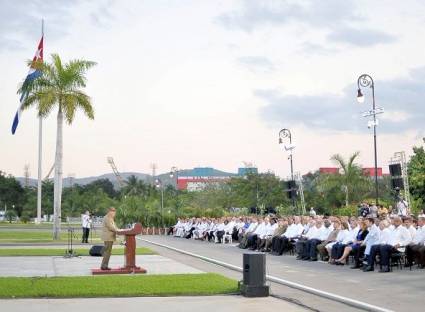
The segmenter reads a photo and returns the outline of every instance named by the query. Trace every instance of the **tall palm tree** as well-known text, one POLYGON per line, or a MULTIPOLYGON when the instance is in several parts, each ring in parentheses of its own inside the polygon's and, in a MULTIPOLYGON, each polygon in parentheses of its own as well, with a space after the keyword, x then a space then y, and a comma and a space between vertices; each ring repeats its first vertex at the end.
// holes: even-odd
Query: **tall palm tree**
POLYGON ((28 94, 23 104, 23 109, 27 109, 36 105, 39 116, 45 118, 51 113, 53 109, 57 109, 57 132, 55 162, 54 189, 54 216, 53 239, 59 239, 61 220, 62 173, 63 143, 63 123, 64 117, 68 125, 72 123, 74 119, 76 111, 81 110, 90 119, 94 119, 94 112, 90 97, 81 90, 86 86, 86 71, 97 63, 84 60, 72 60, 65 64, 63 64, 58 54, 52 54, 52 63, 37 62, 34 64, 30 63, 37 69, 42 70, 42 76, 35 80, 30 84, 24 83, 18 91, 21 94, 28 94))

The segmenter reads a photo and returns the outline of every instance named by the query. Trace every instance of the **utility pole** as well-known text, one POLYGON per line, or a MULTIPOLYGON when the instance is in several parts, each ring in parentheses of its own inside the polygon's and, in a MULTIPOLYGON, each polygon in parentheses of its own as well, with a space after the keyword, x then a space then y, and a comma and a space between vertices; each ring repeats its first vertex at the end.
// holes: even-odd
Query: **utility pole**
POLYGON ((152 171, 152 185, 156 185, 155 184, 156 178, 155 180, 156 174, 157 164, 153 163, 150 166, 150 167, 152 171))
POLYGON ((24 167, 24 176, 25 180, 24 182, 25 188, 28 188, 29 186, 30 171, 29 170, 29 164, 26 164, 24 167))

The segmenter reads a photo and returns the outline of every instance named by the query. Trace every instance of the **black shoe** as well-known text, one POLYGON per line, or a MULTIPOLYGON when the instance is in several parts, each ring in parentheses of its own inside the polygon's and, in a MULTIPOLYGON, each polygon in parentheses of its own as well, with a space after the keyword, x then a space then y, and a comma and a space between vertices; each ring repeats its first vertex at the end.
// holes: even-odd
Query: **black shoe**
POLYGON ((390 270, 388 266, 382 266, 382 267, 379 271, 379 273, 385 273, 390 272, 390 270))
POLYGON ((111 268, 107 267, 105 268, 101 268, 101 270, 111 270, 111 268))
POLYGON ((310 259, 310 257, 303 257, 302 260, 305 261, 309 261, 310 259))
POLYGON ((363 272, 369 272, 374 271, 374 268, 370 266, 366 266, 365 268, 364 266, 363 272))
POLYGON ((302 257, 301 256, 297 256, 296 259, 297 260, 302 260, 302 257))
POLYGON ((316 258, 310 258, 309 261, 314 262, 314 261, 318 261, 318 259, 316 258))
POLYGON ((357 269, 361 268, 360 265, 357 264, 355 265, 349 268, 353 269, 357 269))

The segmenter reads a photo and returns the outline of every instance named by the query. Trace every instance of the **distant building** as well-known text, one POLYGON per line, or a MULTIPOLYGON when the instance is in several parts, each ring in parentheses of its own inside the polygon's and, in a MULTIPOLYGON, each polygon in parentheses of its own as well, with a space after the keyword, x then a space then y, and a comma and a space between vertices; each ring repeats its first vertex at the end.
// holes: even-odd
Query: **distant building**
POLYGON ((248 174, 258 174, 258 168, 239 168, 237 173, 231 173, 222 171, 209 167, 198 167, 191 170, 183 170, 179 171, 179 175, 177 179, 177 188, 180 190, 197 191, 205 189, 207 186, 216 185, 225 182, 229 180, 233 177, 241 176, 245 176, 248 174))
MULTIPOLYGON (((322 167, 318 169, 321 174, 338 174, 339 172, 339 168, 335 167, 322 167)), ((362 168, 363 175, 371 177, 374 177, 375 175, 375 169, 373 166, 372 168, 368 167, 369 168, 362 168)), ((378 167, 377 169, 377 173, 378 177, 382 177, 383 175, 383 171, 381 167, 378 167)))
POLYGON ((321 174, 335 174, 339 173, 339 168, 333 167, 322 167, 318 169, 321 174))
POLYGON ((245 167, 241 168, 238 168, 238 176, 245 176, 249 174, 258 174, 258 168, 252 167, 245 167))

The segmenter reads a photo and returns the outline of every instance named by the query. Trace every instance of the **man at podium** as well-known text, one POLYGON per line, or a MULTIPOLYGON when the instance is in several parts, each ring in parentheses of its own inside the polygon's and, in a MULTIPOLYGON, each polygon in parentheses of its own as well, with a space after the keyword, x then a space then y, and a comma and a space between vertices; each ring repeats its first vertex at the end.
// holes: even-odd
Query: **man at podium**
POLYGON ((108 209, 108 212, 103 219, 101 238, 104 242, 104 246, 102 251, 103 257, 101 265, 101 270, 112 270, 108 266, 113 244, 116 239, 116 234, 121 230, 116 227, 114 219, 116 214, 116 208, 112 207, 108 209))

